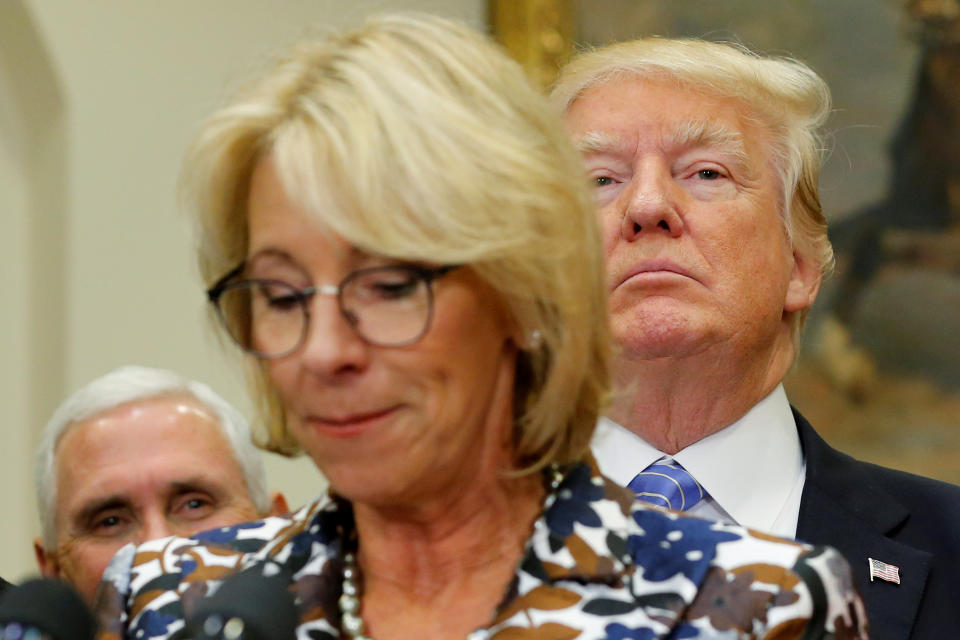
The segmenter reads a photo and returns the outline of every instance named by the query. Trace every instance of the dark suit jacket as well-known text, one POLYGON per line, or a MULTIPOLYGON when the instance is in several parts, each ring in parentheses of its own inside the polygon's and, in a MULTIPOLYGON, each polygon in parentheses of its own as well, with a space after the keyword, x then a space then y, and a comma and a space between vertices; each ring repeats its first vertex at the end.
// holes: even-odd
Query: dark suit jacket
POLYGON ((918 640, 960 638, 960 487, 859 461, 832 448, 819 437, 808 422, 794 410, 806 463, 806 477, 801 500, 797 532, 797 539, 817 544, 828 544, 839 550, 850 562, 856 583, 866 605, 873 640, 918 640), (868 557, 899 567, 901 584, 869 579, 868 557))

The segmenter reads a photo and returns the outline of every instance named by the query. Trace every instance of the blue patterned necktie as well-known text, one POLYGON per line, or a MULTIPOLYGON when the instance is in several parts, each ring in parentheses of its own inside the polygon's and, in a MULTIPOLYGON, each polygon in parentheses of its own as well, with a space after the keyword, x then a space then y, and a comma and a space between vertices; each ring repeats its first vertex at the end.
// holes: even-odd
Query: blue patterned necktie
POLYGON ((642 471, 629 482, 628 487, 636 493, 638 499, 657 505, 681 511, 688 510, 703 499, 706 494, 699 483, 678 463, 669 458, 661 458, 642 471))

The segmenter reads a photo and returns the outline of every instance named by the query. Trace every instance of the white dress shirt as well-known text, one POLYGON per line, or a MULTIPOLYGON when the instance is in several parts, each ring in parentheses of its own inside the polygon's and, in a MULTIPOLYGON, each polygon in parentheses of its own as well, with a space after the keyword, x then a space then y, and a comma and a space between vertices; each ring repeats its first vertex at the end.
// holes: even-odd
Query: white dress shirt
MULTIPOLYGON (((669 457, 682 465, 703 487, 709 496, 689 510, 690 514, 745 526, 789 538, 795 537, 805 473, 805 465, 796 425, 783 386, 779 386, 736 422, 669 457)), ((600 418, 592 443, 592 450, 602 472, 617 483, 625 486, 644 468, 665 455, 638 436, 608 418, 600 418)))

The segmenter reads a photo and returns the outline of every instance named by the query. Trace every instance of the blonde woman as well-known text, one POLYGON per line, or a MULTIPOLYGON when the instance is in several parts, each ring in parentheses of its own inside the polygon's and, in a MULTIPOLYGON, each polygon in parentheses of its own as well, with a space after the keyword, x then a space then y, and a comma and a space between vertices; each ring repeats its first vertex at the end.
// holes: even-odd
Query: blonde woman
POLYGON ((248 354, 254 391, 269 422, 271 449, 306 452, 330 481, 330 492, 291 516, 130 549, 114 558, 101 610, 123 612, 108 629, 131 638, 176 634, 206 593, 232 572, 249 569, 288 576, 301 615, 298 638, 598 638, 709 637, 734 628, 743 637, 816 637, 834 631, 864 638, 858 598, 847 586, 847 568, 832 551, 751 536, 748 532, 644 506, 599 475, 588 454, 589 441, 608 386, 608 335, 601 255, 591 200, 579 159, 546 101, 526 84, 521 70, 483 37, 461 26, 431 17, 394 16, 376 19, 353 32, 300 46, 205 124, 183 174, 201 227, 200 258, 209 296, 228 334, 248 354))

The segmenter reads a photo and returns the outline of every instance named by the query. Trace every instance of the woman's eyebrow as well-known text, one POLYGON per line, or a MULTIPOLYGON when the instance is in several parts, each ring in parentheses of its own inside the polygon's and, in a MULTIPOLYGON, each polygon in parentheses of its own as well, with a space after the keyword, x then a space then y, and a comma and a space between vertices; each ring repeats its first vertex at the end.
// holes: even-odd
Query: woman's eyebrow
POLYGON ((255 276, 257 272, 272 268, 276 268, 284 270, 293 270, 297 272, 306 272, 301 265, 290 253, 282 249, 274 247, 266 247, 251 255, 246 261, 246 265, 244 272, 248 277, 255 276))
POLYGON ((268 246, 257 250, 247 258, 248 265, 265 260, 273 259, 291 263, 295 262, 292 256, 286 251, 282 249, 268 246))

